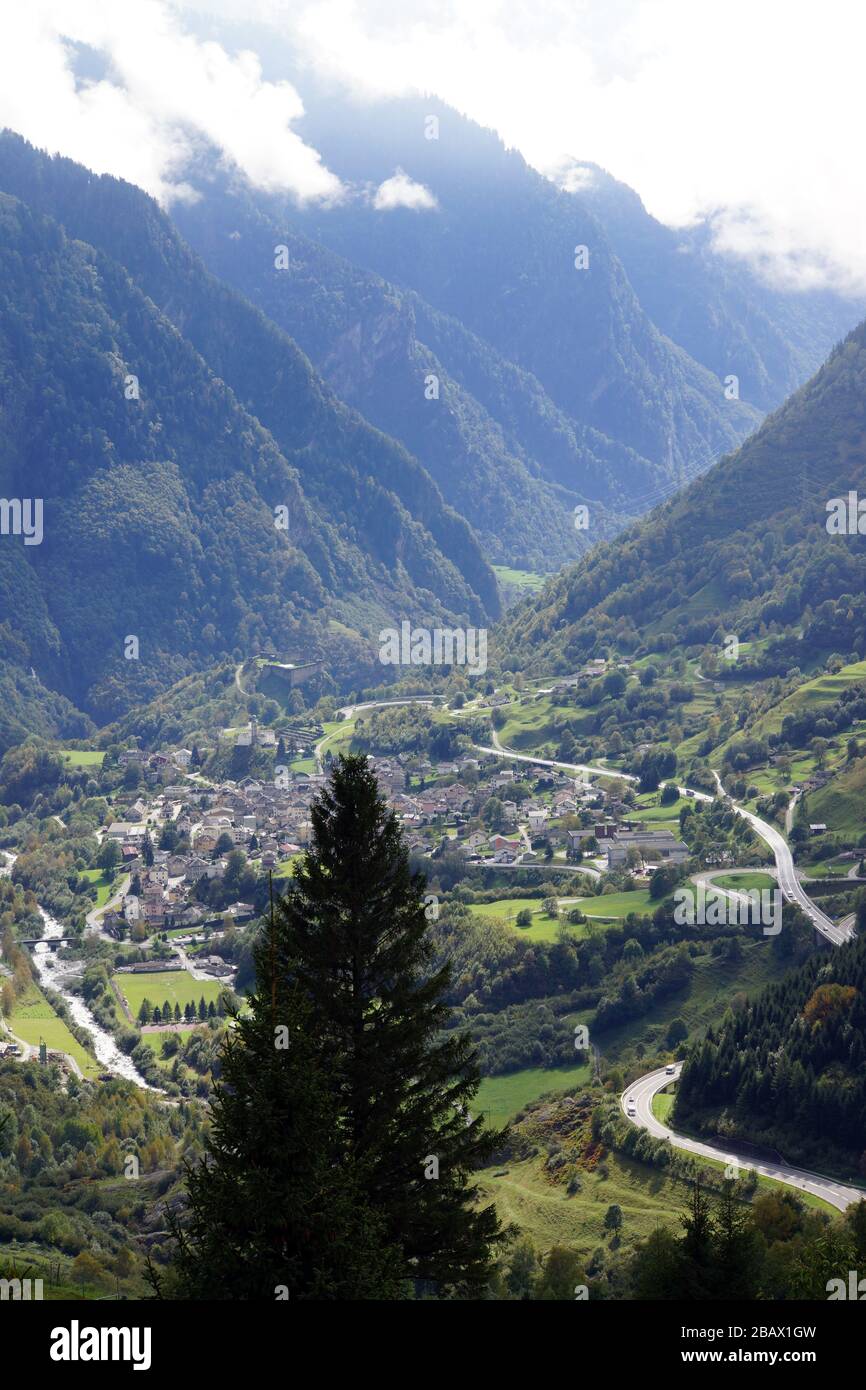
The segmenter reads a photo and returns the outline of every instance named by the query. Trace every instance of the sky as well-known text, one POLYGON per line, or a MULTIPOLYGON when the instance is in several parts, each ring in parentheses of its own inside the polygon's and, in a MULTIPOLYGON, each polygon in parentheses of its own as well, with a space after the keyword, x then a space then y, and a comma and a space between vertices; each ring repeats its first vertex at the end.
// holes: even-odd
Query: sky
MULTIPOLYGON (((0 12, 0 121, 38 144, 139 184, 164 202, 192 195, 183 180, 183 164, 198 135, 215 143, 260 186, 287 190, 301 200, 327 202, 345 194, 340 182, 293 128, 303 109, 302 95, 288 82, 264 80, 257 55, 195 38, 191 28, 199 15, 268 24, 295 44, 308 66, 369 98, 428 92, 498 132, 541 172, 556 178, 569 159, 595 162, 637 190, 650 212, 672 226, 709 220, 719 249, 744 257, 772 282, 793 287, 826 286, 857 293, 866 292, 866 168, 861 153, 862 55, 866 48, 866 7, 843 0, 642 0, 189 0, 28 0, 0 12), (101 80, 75 82, 71 43, 86 44, 111 60, 101 80)), ((435 210, 437 200, 399 170, 371 196, 376 206, 435 210)))

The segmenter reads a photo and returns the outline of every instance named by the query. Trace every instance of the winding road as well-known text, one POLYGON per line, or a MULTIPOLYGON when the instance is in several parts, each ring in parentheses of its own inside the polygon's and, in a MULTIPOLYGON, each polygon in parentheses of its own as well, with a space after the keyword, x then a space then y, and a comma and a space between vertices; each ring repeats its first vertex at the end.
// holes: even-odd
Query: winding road
POLYGON ((841 945, 850 939, 852 932, 851 925, 837 924, 810 899, 797 876, 790 847, 784 837, 778 829, 736 804, 722 786, 718 773, 714 772, 720 795, 728 800, 736 812, 747 820, 757 835, 770 846, 776 862, 777 878, 781 891, 786 899, 797 904, 809 917, 816 930, 835 945, 841 945))
POLYGON ((699 1156, 731 1164, 743 1169, 752 1169, 761 1176, 795 1187, 827 1202, 841 1211, 866 1197, 866 1193, 832 1179, 782 1163, 759 1161, 675 1133, 653 1114, 652 1105, 655 1095, 667 1085, 679 1078, 681 1066, 678 1062, 672 1075, 662 1068, 645 1075, 628 1087, 621 1096, 621 1104, 627 1118, 660 1140, 668 1140, 672 1146, 699 1156), (632 1106, 636 1113, 632 1116, 627 1113, 632 1106))
MULTIPOLYGON (((623 1092, 621 1100, 622 1109, 630 1121, 660 1139, 669 1141, 673 1147, 710 1159, 753 1169, 760 1175, 799 1189, 822 1199, 843 1212, 850 1204, 866 1199, 866 1192, 827 1177, 780 1162, 772 1163, 743 1159, 713 1145, 677 1134, 655 1117, 652 1111, 652 1099, 664 1086, 679 1078, 682 1064, 677 1064, 672 1075, 663 1068, 640 1077, 623 1092)), ((797 876, 790 847, 778 829, 738 805, 723 788, 718 773, 714 772, 719 794, 727 799, 734 810, 748 821, 754 831, 769 847, 774 855, 777 881, 785 899, 795 903, 807 914, 816 930, 834 945, 841 945, 850 940, 854 930, 853 917, 836 924, 810 899, 797 876)), ((495 747, 478 747, 490 754, 562 769, 571 772, 582 772, 634 781, 634 776, 588 765, 567 763, 520 754, 505 748, 494 734, 495 747)), ((705 792, 679 787, 680 793, 704 801, 713 799, 705 792)))
MULTIPOLYGON (((720 796, 728 800, 735 811, 746 819, 756 834, 769 846, 775 859, 777 881, 784 897, 799 906, 811 920, 816 930, 834 945, 842 945, 851 938, 853 927, 848 918, 841 924, 834 923, 809 897, 797 876, 790 848, 781 832, 774 826, 738 805, 723 788, 718 773, 714 772, 720 796)), ((638 780, 636 776, 593 765, 570 763, 523 754, 506 748, 494 734, 494 745, 475 745, 478 750, 491 755, 541 766, 559 768, 572 773, 582 773, 634 782, 638 780)), ((678 785, 679 794, 701 801, 710 801, 715 799, 706 792, 678 785)))

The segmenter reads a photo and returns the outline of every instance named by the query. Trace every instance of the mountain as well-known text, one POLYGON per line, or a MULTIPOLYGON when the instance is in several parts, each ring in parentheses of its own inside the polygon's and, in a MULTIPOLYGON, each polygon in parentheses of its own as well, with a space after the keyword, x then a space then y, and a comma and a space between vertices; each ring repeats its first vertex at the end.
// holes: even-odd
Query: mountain
POLYGON ((758 410, 742 401, 725 399, 723 383, 660 332, 643 309, 603 227, 588 207, 528 167, 518 152, 506 149, 498 137, 429 98, 363 105, 302 85, 307 111, 297 128, 352 190, 344 199, 324 208, 282 204, 284 222, 357 264, 416 294, 439 312, 455 318, 500 355, 536 377, 559 411, 627 447, 661 469, 673 484, 743 438, 760 418, 758 410), (379 206, 370 191, 394 177, 397 169, 428 190, 436 205, 425 209, 379 206), (430 113, 439 117, 439 139, 424 139, 425 124, 430 113), (576 269, 576 247, 587 247, 588 268, 576 269))
POLYGON ((344 182, 345 196, 326 206, 298 207, 291 199, 257 190, 210 153, 183 171, 198 198, 178 200, 171 212, 184 235, 214 270, 296 337, 337 393, 402 441, 436 477, 446 498, 469 519, 492 560, 550 571, 593 541, 609 537, 746 436, 764 413, 802 383, 861 315, 863 306, 831 292, 773 291, 741 262, 714 250, 712 225, 672 231, 648 215, 636 194, 595 167, 573 161, 560 187, 536 173, 496 136, 434 98, 357 99, 313 76, 279 34, 253 25, 199 21, 203 35, 255 50, 269 79, 294 81, 306 106, 297 128, 344 182), (418 206, 380 196, 396 176, 425 191, 418 206), (280 278, 272 274, 274 246, 286 245, 292 270, 280 278), (589 504, 591 527, 575 532, 570 514, 577 503, 589 504), (434 405, 424 394, 431 376, 438 378, 439 398, 434 405), (575 269, 575 248, 587 249, 589 269, 575 269), (740 399, 727 399, 725 383, 734 373, 740 399))
POLYGON ((590 208, 602 225, 646 312, 664 333, 722 380, 730 373, 736 374, 741 398, 766 411, 774 408, 813 374, 866 310, 864 300, 847 298, 829 290, 775 288, 750 270, 748 263, 720 255, 714 248, 713 223, 684 228, 669 228, 647 213, 638 194, 594 164, 573 162, 562 172, 561 179, 579 201, 590 208))
POLYGON ((585 551, 589 532, 574 527, 572 509, 579 503, 591 505, 593 535, 614 534, 619 525, 612 507, 627 508, 630 488, 664 476, 633 452, 572 420, 553 403, 535 378, 504 358, 452 316, 439 313, 412 291, 402 290, 287 226, 279 206, 238 177, 228 177, 210 161, 195 182, 203 196, 173 208, 174 222, 216 275, 239 291, 296 339, 341 399, 360 410, 366 418, 401 441, 429 469, 449 503, 470 521, 491 560, 523 568, 550 570, 585 551), (275 248, 286 246, 289 270, 275 272, 275 248))
MULTIPOLYGON (((297 127, 344 182, 343 196, 326 206, 306 206, 253 186, 216 151, 201 146, 183 169, 184 185, 196 193, 172 204, 174 223, 211 269, 296 340, 339 397, 404 445, 435 479, 446 501, 468 521, 493 563, 549 573, 612 535, 742 439, 769 409, 805 379, 858 316, 857 308, 837 295, 772 292, 740 263, 713 251, 711 227, 675 232, 648 217, 636 194, 592 166, 572 162, 558 187, 532 170, 494 135, 433 98, 359 101, 313 75, 287 41, 270 28, 216 21, 199 14, 190 20, 201 36, 254 51, 270 81, 293 80, 306 106, 297 127), (403 206, 406 187, 422 192, 421 206, 403 206), (728 399, 724 383, 735 372, 741 399, 728 399), (276 247, 285 247, 289 267, 275 271, 276 247), (575 249, 586 248, 587 268, 575 268, 575 249), (580 504, 589 510, 585 529, 573 513, 580 504)), ((83 78, 99 77, 99 54, 80 48, 76 58, 83 78)))
POLYGON ((847 336, 816 375, 736 451, 609 545, 598 546, 585 560, 549 581, 541 593, 508 614, 497 636, 498 651, 512 669, 564 671, 608 645, 630 651, 701 645, 734 633, 740 642, 766 638, 753 662, 754 674, 780 674, 797 665, 806 670, 816 655, 838 653, 852 662, 866 654, 866 545, 863 534, 831 534, 830 499, 848 499, 849 492, 866 493, 866 323, 847 336))
POLYGON ((324 655, 339 677, 357 674, 357 640, 342 644, 336 624, 369 634, 396 617, 480 619, 499 610, 497 583, 469 526, 445 501, 430 475, 406 451, 336 399, 292 339, 207 272, 151 198, 122 181, 96 177, 70 161, 47 158, 8 132, 0 140, 0 330, 4 425, 0 485, 6 498, 27 497, 37 477, 44 506, 44 541, 36 546, 6 535, 0 548, 0 593, 14 641, 10 659, 99 720, 109 718, 204 665, 274 645, 295 657, 324 655), (138 638, 139 660, 123 656, 128 637, 138 638), (288 530, 275 526, 277 507, 287 508, 288 530))

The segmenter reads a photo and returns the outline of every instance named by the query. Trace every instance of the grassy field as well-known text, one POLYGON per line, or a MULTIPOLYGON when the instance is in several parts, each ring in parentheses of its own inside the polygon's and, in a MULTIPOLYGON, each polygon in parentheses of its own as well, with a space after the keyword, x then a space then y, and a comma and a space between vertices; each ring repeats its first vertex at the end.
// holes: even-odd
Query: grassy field
POLYGON ((299 773, 314 774, 318 768, 314 757, 305 757, 292 758, 287 765, 290 771, 299 773))
POLYGON ((802 869, 810 878, 844 878, 852 868, 859 864, 861 851, 857 851, 857 856, 854 860, 837 857, 822 860, 811 863, 804 861, 798 862, 798 868, 802 869))
POLYGON ((775 888, 775 880, 771 875, 761 872, 744 872, 739 874, 733 873, 724 873, 712 876, 712 884, 716 887, 731 890, 747 891, 753 889, 762 890, 775 888))
POLYGON ((667 1125, 670 1112, 673 1107, 675 1096, 671 1093, 661 1092, 657 1092, 652 1101, 652 1112, 656 1119, 662 1123, 667 1125))
POLYGON ((168 1000, 172 1007, 177 1003, 182 1011, 187 1002, 191 1002, 197 1005, 202 995, 208 1004, 212 1001, 216 1002, 224 986, 216 980, 195 980, 187 970, 179 971, 145 972, 134 974, 119 974, 114 977, 126 1000, 133 1018, 137 1018, 138 1012, 144 999, 149 999, 152 1005, 161 1007, 164 1001, 168 1000))
POLYGON ((866 758, 861 758, 848 765, 823 787, 808 796, 808 818, 812 823, 823 822, 832 830, 853 838, 859 836, 866 828, 866 758))
POLYGON ((505 1075, 483 1078, 473 1106, 475 1111, 484 1113, 491 1127, 497 1127, 504 1124, 526 1105, 549 1092, 564 1091, 585 1083, 590 1079, 591 1069, 587 1063, 579 1066, 550 1069, 540 1068, 528 1068, 505 1075))
POLYGON ((77 767, 100 766, 106 756, 104 751, 81 749, 61 750, 62 759, 69 765, 77 767))
MULTIPOLYGON (((681 1231, 681 1221, 688 1204, 689 1191, 685 1183, 670 1179, 661 1171, 612 1152, 606 1155, 603 1168, 580 1173, 581 1190, 569 1196, 564 1185, 550 1180, 536 1157, 484 1169, 477 1175, 483 1198, 494 1201, 502 1223, 514 1223, 543 1254, 555 1245, 565 1245, 587 1258, 600 1246, 608 1244, 611 1234, 604 1229, 604 1217, 610 1205, 619 1204, 624 1219, 618 1238, 626 1251, 660 1227, 681 1231)), ((798 1192, 805 1205, 836 1215, 831 1207, 817 1199, 798 1192)), ((758 1191, 784 1187, 760 1178, 758 1191)), ((701 1159, 700 1166, 724 1169, 724 1163, 701 1159)))
MULTIPOLYGON (((493 903, 473 905, 470 909, 474 915, 484 918, 493 918, 507 921, 510 926, 528 939, 539 941, 553 941, 557 939, 558 922, 556 918, 548 917, 541 906, 544 899, 520 897, 502 899, 493 903), (516 927, 517 913, 527 908, 532 914, 532 925, 526 928, 516 927)), ((579 926, 571 928, 578 935, 585 934, 579 926)))
POLYGON ((645 803, 642 796, 636 797, 636 816, 654 830, 669 829, 679 840, 680 834, 679 816, 681 808, 695 803, 689 799, 682 796, 669 805, 663 806, 659 805, 657 795, 652 793, 645 803))
POLYGON ((603 1224, 608 1207, 617 1203, 624 1213, 620 1242, 627 1248, 650 1235, 658 1227, 677 1228, 687 1200, 686 1189, 670 1182, 660 1172, 613 1153, 605 1159, 606 1178, 596 1171, 581 1174, 581 1190, 570 1197, 564 1185, 553 1183, 541 1170, 537 1157, 482 1170, 478 1177, 483 1197, 494 1200, 502 1221, 516 1224, 542 1253, 556 1245, 566 1245, 587 1258, 601 1245, 607 1245, 610 1237, 603 1224))
POLYGON ((114 881, 109 881, 104 872, 98 868, 81 870, 81 876, 87 879, 97 887, 97 894, 95 905, 98 908, 104 907, 110 897, 119 891, 123 881, 123 874, 119 875, 114 881))
POLYGON ((64 1021, 58 1017, 45 997, 34 983, 17 1000, 12 1015, 7 1021, 11 1029, 19 1038, 33 1046, 38 1046, 41 1037, 49 1049, 67 1053, 75 1059, 85 1076, 91 1078, 97 1077, 101 1069, 96 1061, 81 1045, 72 1034, 64 1021))
POLYGON ((565 707, 554 704, 549 696, 534 698, 524 696, 522 701, 503 707, 506 721, 499 734, 502 744, 538 754, 548 741, 559 743, 559 730, 565 721, 579 720, 581 712, 589 718, 591 713, 574 706, 565 707))
MULTIPOLYGON (((542 906, 543 899, 523 897, 513 897, 486 904, 471 905, 472 913, 480 917, 505 921, 516 931, 530 940, 554 942, 558 939, 558 920, 548 916, 542 906), (515 926, 517 914, 526 908, 532 913, 532 925, 525 928, 515 926)), ((632 891, 577 898, 568 897, 559 900, 561 912, 566 915, 571 908, 576 907, 598 924, 620 921, 633 912, 647 915, 653 912, 658 904, 650 899, 648 889, 640 889, 632 891)), ((568 924, 568 929, 575 937, 586 937, 589 932, 586 924, 568 924)))
POLYGON ((539 591, 545 583, 545 576, 529 570, 523 570, 501 565, 491 565, 493 570, 501 584, 529 591, 539 591))
POLYGON ((622 919, 632 912, 645 915, 652 914, 660 904, 657 900, 651 900, 648 889, 637 889, 632 891, 594 896, 577 899, 574 905, 578 907, 588 916, 609 919, 622 919))
POLYGON ((336 756, 338 752, 347 753, 355 731, 356 715, 348 718, 323 722, 324 738, 319 742, 320 754, 324 759, 325 753, 329 751, 336 756))

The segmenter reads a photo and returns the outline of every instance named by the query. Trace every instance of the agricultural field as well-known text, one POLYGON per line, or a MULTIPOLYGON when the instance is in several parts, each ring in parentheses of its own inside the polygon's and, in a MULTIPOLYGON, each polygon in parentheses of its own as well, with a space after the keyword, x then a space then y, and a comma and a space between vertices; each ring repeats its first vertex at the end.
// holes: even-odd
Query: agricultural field
POLYGON ((217 1001, 225 986, 216 980, 196 980, 186 970, 176 971, 151 971, 133 974, 116 974, 114 979, 126 1000, 133 1018, 137 1018, 142 1003, 146 997, 152 1005, 161 1007, 164 1001, 168 1000, 171 1006, 178 1004, 181 1010, 190 1002, 197 1005, 202 996, 207 1004, 217 1001))
POLYGON ((49 1050, 56 1050, 69 1054, 78 1064, 86 1078, 97 1078, 101 1069, 93 1056, 78 1042, 65 1023, 57 1014, 36 984, 32 983, 19 998, 11 1015, 6 1021, 13 1033, 31 1046, 38 1047, 40 1039, 44 1040, 49 1050))

